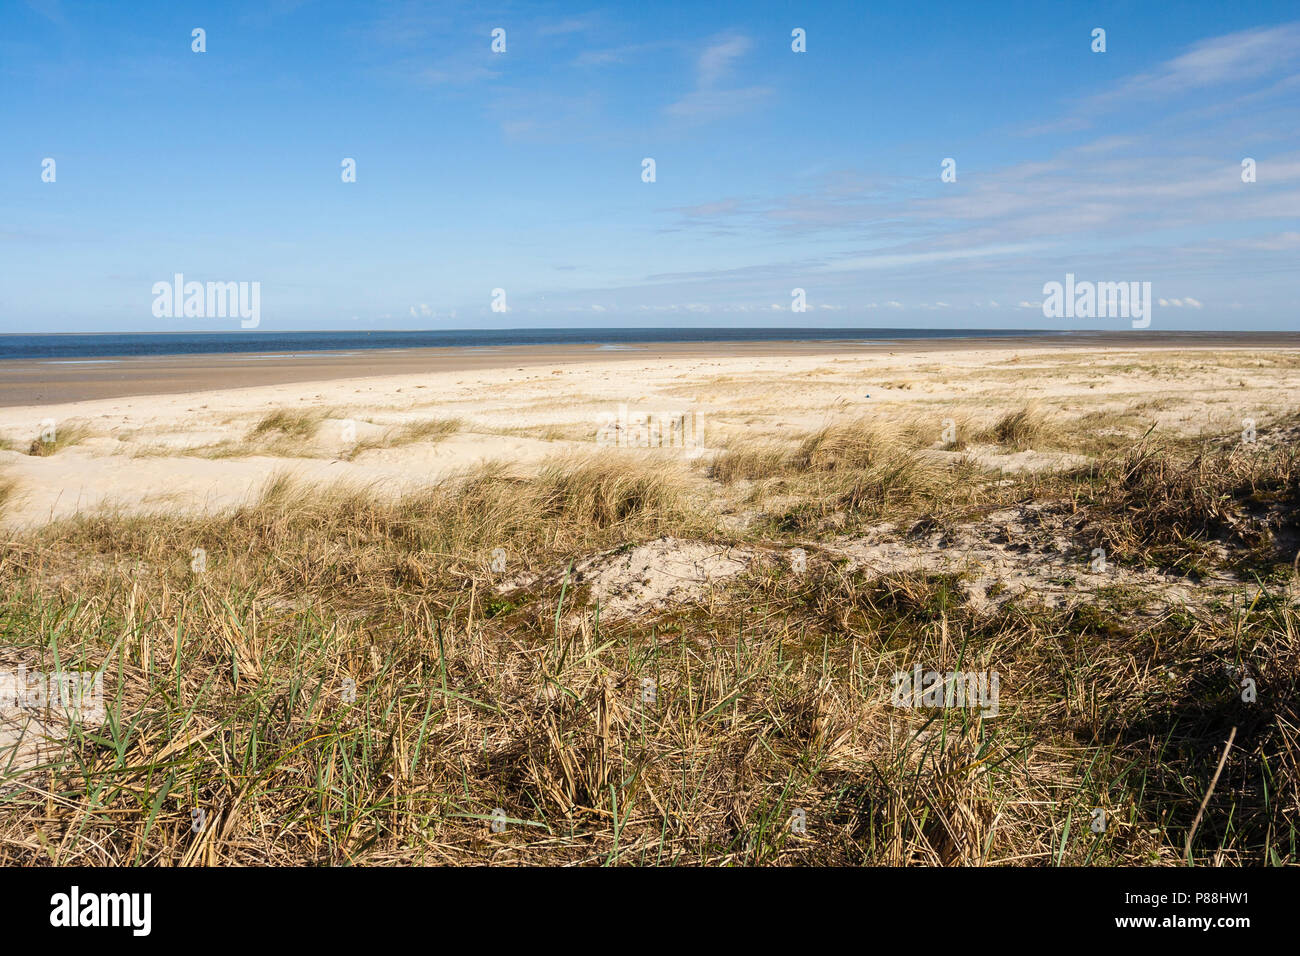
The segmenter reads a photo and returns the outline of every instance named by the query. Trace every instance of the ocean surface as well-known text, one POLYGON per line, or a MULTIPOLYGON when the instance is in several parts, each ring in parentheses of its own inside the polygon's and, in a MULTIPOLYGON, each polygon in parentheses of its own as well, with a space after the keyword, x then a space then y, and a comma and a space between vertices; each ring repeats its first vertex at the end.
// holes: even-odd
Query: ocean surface
POLYGON ((895 340, 1045 336, 1059 336, 1071 333, 1052 330, 916 329, 877 328, 624 328, 616 329, 562 328, 552 329, 409 331, 337 331, 107 334, 0 334, 0 360, 43 359, 75 363, 103 361, 119 357, 205 354, 284 353, 442 347, 470 349, 531 345, 596 345, 615 350, 640 343, 787 341, 842 341, 858 344, 895 340))

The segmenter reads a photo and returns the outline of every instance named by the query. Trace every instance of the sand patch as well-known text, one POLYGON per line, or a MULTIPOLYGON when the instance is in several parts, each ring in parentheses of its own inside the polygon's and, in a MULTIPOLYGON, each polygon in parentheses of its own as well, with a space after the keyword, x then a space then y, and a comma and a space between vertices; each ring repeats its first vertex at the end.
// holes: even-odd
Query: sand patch
POLYGON ((1038 451, 1031 449, 1008 453, 1001 450, 996 446, 977 446, 967 450, 968 457, 980 466, 990 470, 1005 473, 1030 473, 1071 469, 1087 465, 1091 460, 1086 456, 1064 452, 1038 451))
MULTIPOLYGON (((591 601, 598 603, 603 613, 614 618, 633 615, 649 610, 662 610, 674 604, 701 601, 711 588, 747 570, 757 554, 753 548, 731 547, 704 542, 665 537, 629 549, 623 548, 597 553, 574 564, 570 585, 588 588, 591 601)), ((536 578, 519 577, 503 583, 500 590, 507 592, 538 585, 557 585, 564 577, 564 570, 553 570, 536 578)))
POLYGON ((904 531, 884 524, 863 537, 834 539, 819 547, 828 557, 847 558, 846 571, 865 569, 872 577, 911 572, 957 575, 970 607, 978 613, 991 612, 1009 600, 1027 598, 1047 608, 1061 607, 1073 601, 1096 600, 1100 592, 1124 593, 1152 600, 1156 609, 1201 605, 1241 585, 1225 573, 1197 583, 1185 577, 1116 563, 1116 558, 1095 553, 1080 528, 1061 518, 1050 506, 1033 506, 991 513, 985 520, 940 529, 924 526, 904 531))
POLYGON ((0 791, 9 782, 38 767, 59 761, 64 748, 64 742, 74 731, 74 724, 87 731, 103 724, 105 718, 102 694, 102 675, 96 680, 93 672, 68 669, 51 674, 36 667, 14 652, 0 652, 0 791))
MULTIPOLYGON (((601 552, 575 563, 569 586, 587 586, 590 603, 599 603, 603 616, 623 618, 707 600, 713 590, 748 571, 780 563, 787 573, 798 574, 833 562, 847 572, 864 571, 868 580, 909 573, 954 575, 975 613, 990 613, 1012 599, 1027 599, 1048 609, 1127 594, 1149 603, 1147 613, 1155 614, 1177 607, 1202 607, 1241 588, 1244 583, 1222 572, 1199 582, 1147 568, 1125 566, 1093 553, 1079 528, 1047 506, 1034 505, 992 513, 985 520, 938 528, 924 525, 905 530, 885 523, 861 535, 840 537, 800 546, 770 544, 739 546, 665 537, 634 547, 601 552)), ((557 568, 539 575, 515 577, 499 585, 503 594, 540 586, 554 589, 563 581, 565 569, 557 568)))

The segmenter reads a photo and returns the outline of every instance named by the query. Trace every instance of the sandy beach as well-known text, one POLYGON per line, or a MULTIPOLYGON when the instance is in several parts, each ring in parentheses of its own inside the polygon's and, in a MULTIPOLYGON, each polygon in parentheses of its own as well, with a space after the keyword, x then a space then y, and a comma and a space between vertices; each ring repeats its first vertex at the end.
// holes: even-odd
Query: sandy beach
POLYGON ((1088 349, 1093 348, 1300 348, 1300 333, 1256 332, 1081 332, 1047 338, 1016 335, 927 339, 880 339, 865 328, 860 334, 837 339, 799 341, 658 342, 606 345, 582 344, 284 352, 217 353, 192 355, 134 356, 105 355, 88 359, 6 359, 3 336, 0 340, 0 407, 63 404, 103 398, 169 394, 379 376, 559 365, 630 360, 634 356, 647 361, 726 358, 731 359, 809 356, 1028 348, 1088 349))
MULTIPOLYGON (((558 453, 599 452, 598 431, 625 406, 631 416, 695 413, 701 427, 695 457, 732 443, 810 431, 837 417, 860 415, 931 422, 937 440, 951 412, 986 420, 1033 400, 1064 420, 1137 411, 1160 428, 1179 436, 1239 429, 1247 419, 1261 426, 1300 408, 1300 335, 1165 335, 1159 346, 1130 345, 1127 337, 1095 335, 1045 347, 1026 340, 903 342, 870 346, 827 343, 658 344, 634 352, 584 347, 420 350, 260 357, 194 356, 100 364, 13 363, 0 366, 0 395, 10 399, 0 411, 0 472, 14 483, 3 521, 25 526, 94 510, 212 512, 247 502, 273 475, 290 474, 314 483, 342 481, 396 494, 490 460, 525 470, 558 453), (256 433, 260 421, 280 409, 310 419, 310 433, 292 441, 272 430, 256 433), (31 454, 42 433, 56 437, 57 454, 31 454), (443 422, 432 438, 418 439, 420 427, 428 422, 443 422)), ((972 452, 990 466, 1016 471, 1078 463, 1068 451, 976 449, 972 452)))

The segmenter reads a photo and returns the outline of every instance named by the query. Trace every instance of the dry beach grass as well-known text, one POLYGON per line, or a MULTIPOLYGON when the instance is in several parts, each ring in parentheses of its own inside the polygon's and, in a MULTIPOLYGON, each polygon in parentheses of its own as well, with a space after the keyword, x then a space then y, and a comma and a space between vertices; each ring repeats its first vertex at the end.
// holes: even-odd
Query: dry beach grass
MULTIPOLYGON (((68 726, 51 754, 8 730, 12 763, 0 776, 0 862, 104 865, 489 863, 566 864, 1295 865, 1300 859, 1300 611, 1294 562, 1300 546, 1300 410, 1284 401, 1297 356, 1188 354, 1180 360, 1214 378, 1235 367, 1263 370, 1250 397, 1256 433, 1243 442, 1236 404, 1209 415, 1214 396, 1112 388, 1120 365, 1165 368, 1151 356, 1031 357, 1052 367, 1034 377, 1005 355, 969 371, 889 371, 891 403, 867 410, 798 369, 800 403, 777 411, 753 374, 698 388, 725 411, 710 418, 706 453, 608 448, 563 437, 535 460, 473 459, 396 489, 354 471, 338 479, 289 467, 318 453, 320 423, 348 412, 328 398, 312 409, 258 412, 238 432, 275 462, 251 496, 229 508, 93 507, 32 522, 20 471, 0 497, 13 516, 0 557, 6 656, 31 668, 103 667, 109 716, 103 726, 68 726), (921 668, 999 674, 998 709, 895 707, 892 674, 921 668), (1077 379, 1078 393, 968 397, 1006 371, 1028 392, 1044 381, 1077 379), (1103 401, 1080 399, 1094 376, 1112 384, 1103 401), (915 397, 946 374, 951 387, 915 397)), ((369 447, 332 467, 434 453, 468 433, 493 435, 490 410, 418 408, 357 438, 369 447)))

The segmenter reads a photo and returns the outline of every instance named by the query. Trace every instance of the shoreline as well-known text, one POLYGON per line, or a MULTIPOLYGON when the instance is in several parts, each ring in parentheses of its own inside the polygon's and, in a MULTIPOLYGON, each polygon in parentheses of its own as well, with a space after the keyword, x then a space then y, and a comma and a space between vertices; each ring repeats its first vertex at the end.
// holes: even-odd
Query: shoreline
POLYGON ((1010 335, 1006 336, 899 339, 852 338, 808 340, 705 341, 620 343, 616 346, 590 344, 491 346, 436 346, 399 349, 365 349, 288 352, 221 352, 150 356, 106 356, 78 359, 0 359, 0 408, 58 405, 89 401, 394 376, 637 360, 650 361, 832 355, 836 356, 1011 349, 1300 349, 1300 332, 1117 331, 1113 332, 1072 332, 1050 337, 1010 335))

